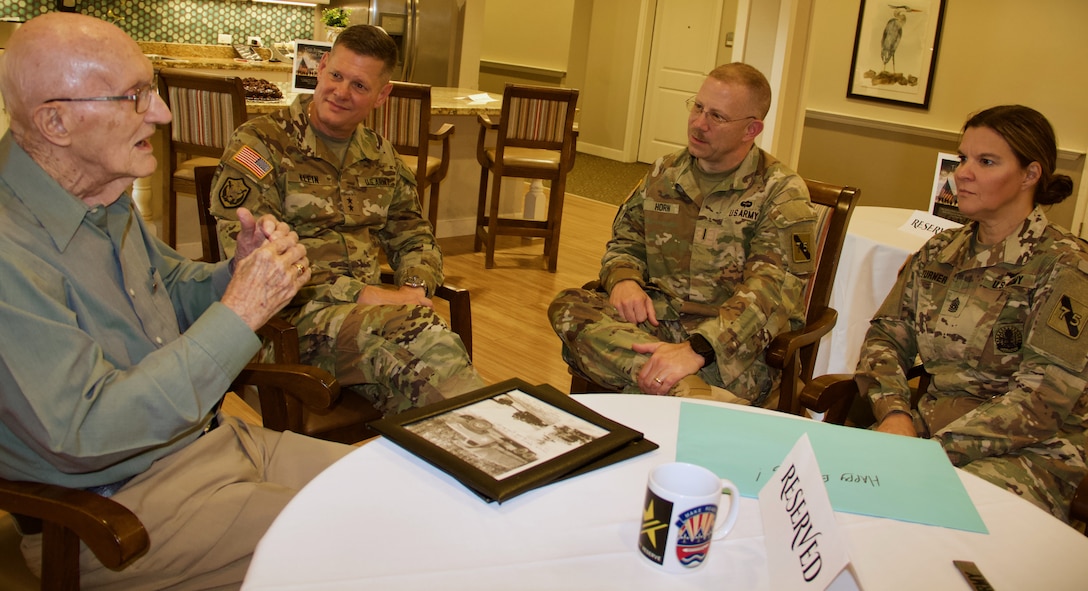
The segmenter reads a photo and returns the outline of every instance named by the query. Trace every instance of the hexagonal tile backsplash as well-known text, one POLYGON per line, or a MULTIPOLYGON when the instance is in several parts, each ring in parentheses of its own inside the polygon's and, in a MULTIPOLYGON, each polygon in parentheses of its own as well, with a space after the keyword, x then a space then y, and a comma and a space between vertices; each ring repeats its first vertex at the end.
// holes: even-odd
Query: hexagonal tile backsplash
MULTIPOLYGON (((76 0, 76 11, 114 22, 136 40, 179 43, 216 44, 219 32, 231 34, 235 43, 245 43, 247 36, 260 36, 266 46, 273 42, 312 38, 314 25, 314 8, 260 3, 243 0, 76 0)), ((55 10, 56 0, 3 0, 0 4, 0 18, 13 17, 25 20, 55 10)))

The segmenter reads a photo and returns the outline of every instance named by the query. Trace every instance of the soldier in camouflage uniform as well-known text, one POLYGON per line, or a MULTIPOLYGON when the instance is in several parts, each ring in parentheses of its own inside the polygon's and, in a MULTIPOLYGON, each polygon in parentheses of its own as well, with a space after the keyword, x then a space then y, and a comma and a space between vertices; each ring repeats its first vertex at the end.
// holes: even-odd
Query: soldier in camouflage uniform
POLYGON ((736 63, 716 67, 690 102, 689 147, 657 161, 641 188, 619 208, 600 273, 601 292, 570 288, 560 293, 548 309, 552 326, 564 344, 564 359, 597 383, 634 392, 706 397, 746 404, 765 404, 779 377, 764 361, 764 348, 778 333, 803 327, 806 278, 813 269, 814 214, 803 179, 754 144, 770 105, 770 87, 762 74, 750 66, 736 63))
POLYGON ((247 207, 256 215, 270 213, 287 222, 298 233, 312 263, 312 278, 285 310, 284 317, 298 327, 302 361, 331 371, 340 383, 362 394, 387 415, 484 386, 459 338, 433 310, 430 298, 443 279, 441 254, 430 227, 421 214, 414 177, 388 142, 362 124, 372 109, 384 103, 391 89, 390 73, 396 62, 396 44, 379 28, 363 25, 347 28, 320 62, 315 95, 303 97, 289 108, 248 122, 236 130, 225 152, 213 188, 212 212, 221 219, 218 232, 227 254, 233 252, 238 207, 247 207), (396 289, 381 286, 379 249, 383 249, 395 273, 396 289))
POLYGON ((1083 336, 1088 310, 1088 253, 1083 242, 1049 221, 1039 206, 1060 202, 1072 192, 1072 181, 1066 175, 1055 175, 1056 143, 1050 124, 1040 113, 1020 105, 985 110, 967 121, 960 146, 961 163, 955 174, 959 210, 974 222, 935 236, 904 264, 897 283, 873 319, 862 352, 855 379, 872 404, 879 431, 932 438, 940 442, 955 465, 1016 493, 1067 521, 1072 494, 1087 472, 1084 456, 1085 430, 1088 425, 1088 336, 1083 336), (933 381, 912 412, 905 371, 920 359, 933 381))

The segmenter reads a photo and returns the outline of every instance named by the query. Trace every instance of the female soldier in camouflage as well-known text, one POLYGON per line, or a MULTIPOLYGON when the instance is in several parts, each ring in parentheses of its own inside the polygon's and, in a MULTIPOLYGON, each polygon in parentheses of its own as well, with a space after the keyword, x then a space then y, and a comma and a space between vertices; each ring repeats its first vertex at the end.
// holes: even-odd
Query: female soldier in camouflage
POLYGON ((998 106, 973 115, 965 124, 959 149, 961 162, 955 173, 959 210, 972 222, 934 237, 904 264, 897 283, 873 319, 855 376, 860 389, 870 399, 879 431, 938 439, 955 465, 1010 490, 1067 521, 1071 497, 1086 472, 1084 449, 1088 404, 1086 392, 1088 337, 1083 335, 1083 322, 1088 313, 1088 252, 1083 241, 1049 221, 1040 206, 1058 203, 1073 192, 1070 177, 1054 173, 1057 149, 1053 129, 1043 115, 1024 106, 998 106), (933 380, 912 412, 905 371, 919 359, 933 380))

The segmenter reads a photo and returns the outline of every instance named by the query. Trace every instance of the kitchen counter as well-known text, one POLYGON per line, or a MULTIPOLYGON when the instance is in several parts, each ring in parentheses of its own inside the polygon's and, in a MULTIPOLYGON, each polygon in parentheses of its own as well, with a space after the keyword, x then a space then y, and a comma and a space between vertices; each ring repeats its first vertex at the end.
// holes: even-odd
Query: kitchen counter
POLYGON ((465 98, 470 95, 481 94, 480 90, 451 87, 432 87, 431 94, 431 115, 473 115, 484 114, 497 117, 500 113, 502 96, 493 94, 488 95, 493 101, 485 103, 474 103, 465 98))
MULTIPOLYGON (((156 68, 166 67, 184 69, 242 70, 253 72, 273 72, 290 74, 292 70, 292 62, 251 62, 237 58, 233 48, 227 45, 207 45, 149 42, 138 42, 144 54, 150 58, 156 68)), ((266 48, 254 48, 265 59, 271 55, 270 50, 266 48)))

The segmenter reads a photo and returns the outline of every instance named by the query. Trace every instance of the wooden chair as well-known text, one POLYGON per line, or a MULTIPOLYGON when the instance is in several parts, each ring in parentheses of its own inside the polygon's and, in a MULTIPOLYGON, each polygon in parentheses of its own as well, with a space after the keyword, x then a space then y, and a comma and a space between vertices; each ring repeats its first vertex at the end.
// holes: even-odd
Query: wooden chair
POLYGON ((496 235, 511 235, 545 238, 545 254, 550 272, 556 272, 566 175, 573 166, 576 149, 576 133, 574 127, 578 90, 506 84, 499 123, 482 114, 478 116, 480 126, 477 150, 477 158, 481 166, 481 175, 474 247, 477 252, 485 248, 485 268, 493 268, 496 235), (532 178, 551 181, 547 217, 544 221, 499 217, 502 177, 532 178), (485 147, 488 130, 497 130, 495 148, 485 147), (494 174, 489 211, 487 190, 489 172, 494 174))
MULTIPOLYGON (((794 414, 804 414, 797 393, 800 385, 811 381, 820 339, 833 328, 837 320, 837 312, 828 306, 835 276, 850 217, 861 192, 857 188, 836 186, 818 181, 806 180, 812 203, 817 212, 817 229, 815 272, 810 278, 806 292, 806 326, 801 329, 780 334, 769 344, 766 354, 767 364, 781 371, 781 384, 778 396, 777 410, 794 414)), ((601 392, 611 390, 594 383, 572 367, 571 393, 601 392)), ((839 412, 845 414, 846 410, 836 405, 824 419, 830 421, 840 418, 839 412)))
MULTIPOLYGON (((283 382, 267 382, 252 385, 256 387, 263 424, 270 429, 291 431, 319 438, 351 444, 367 439, 376 435, 369 427, 369 423, 381 417, 381 413, 361 396, 346 396, 326 406, 314 406, 296 396, 285 396, 283 382)), ((209 211, 212 182, 216 171, 216 167, 197 167, 194 172, 205 259, 214 262, 220 260, 222 254, 216 231, 217 220, 209 211)), ((435 296, 449 303, 450 327, 461 339, 470 357, 472 353, 472 331, 471 300, 469 290, 441 284, 435 291, 435 296)), ((296 365, 300 363, 298 334, 295 326, 280 318, 273 318, 258 332, 262 339, 272 347, 274 364, 296 365)), ((391 273, 383 273, 383 282, 391 283, 393 278, 391 273)))
MULTIPOLYGON (((143 525, 131 511, 112 500, 87 491, 48 484, 0 480, 0 563, 4 567, 0 577, 0 589, 78 590, 80 577, 78 557, 82 541, 105 566, 119 571, 138 560, 150 546, 148 534, 143 525), (39 582, 25 566, 18 544, 21 531, 26 534, 43 533, 42 577, 39 582)), ((231 387, 236 391, 246 385, 275 385, 277 392, 285 393, 291 400, 317 408, 327 408, 335 402, 339 394, 339 388, 332 376, 318 368, 298 365, 266 364, 249 364, 231 387)))
POLYGON ((415 172, 419 198, 422 205, 425 190, 430 187, 427 217, 436 233, 440 182, 447 176, 450 160, 450 139, 454 131, 454 125, 445 123, 435 132, 430 132, 431 102, 431 89, 429 85, 404 82, 392 82, 392 90, 387 100, 382 106, 372 110, 367 125, 392 144, 407 166, 415 172), (442 142, 441 157, 431 156, 430 141, 442 142))
POLYGON ((172 247, 176 247, 176 221, 177 194, 195 194, 194 168, 198 166, 217 166, 234 130, 247 120, 244 86, 240 77, 226 77, 195 73, 190 70, 165 68, 159 71, 160 94, 174 117, 168 126, 169 152, 166 159, 169 165, 164 196, 162 223, 162 239, 172 247))

